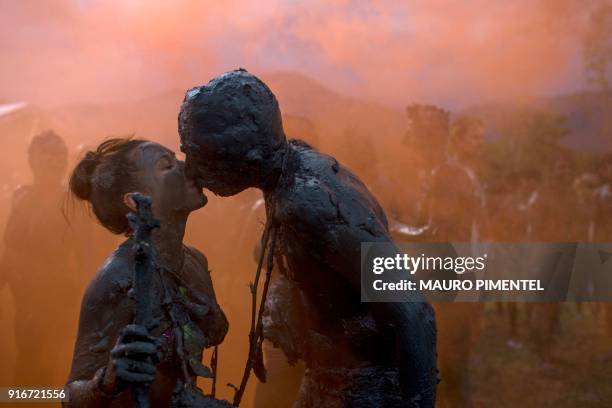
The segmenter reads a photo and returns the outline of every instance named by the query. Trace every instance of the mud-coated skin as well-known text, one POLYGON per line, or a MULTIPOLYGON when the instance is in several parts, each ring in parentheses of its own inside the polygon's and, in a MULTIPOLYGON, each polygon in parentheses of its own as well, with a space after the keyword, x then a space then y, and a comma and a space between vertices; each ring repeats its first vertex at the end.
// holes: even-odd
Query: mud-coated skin
POLYGON ((300 141, 287 142, 282 129, 277 101, 265 84, 243 69, 217 77, 207 85, 188 91, 179 116, 180 147, 186 154, 186 166, 198 185, 223 196, 233 195, 251 186, 263 190, 268 214, 274 213, 272 223, 278 227, 277 249, 282 255, 282 265, 279 269, 301 294, 292 298, 301 300, 305 318, 298 321, 288 316, 284 325, 300 336, 282 335, 284 339, 302 337, 301 347, 290 346, 290 358, 301 358, 307 365, 306 392, 301 393, 296 404, 302 407, 375 406, 377 401, 385 400, 384 406, 433 407, 435 403, 436 376, 435 323, 432 307, 426 303, 361 303, 360 298, 360 251, 362 242, 391 242, 385 216, 380 206, 361 181, 330 156, 322 154, 300 141), (381 372, 394 378, 395 387, 382 386, 379 377, 381 372), (324 374, 330 370, 346 373, 332 381, 324 374), (368 387, 353 387, 357 379, 368 387))
POLYGON ((374 198, 357 178, 333 159, 299 143, 291 142, 286 159, 287 183, 277 197, 276 217, 280 225, 281 251, 287 264, 286 275, 304 295, 307 323, 303 354, 308 368, 298 406, 336 406, 339 402, 352 406, 376 406, 367 401, 385 400, 384 406, 409 406, 399 398, 400 392, 398 366, 405 376, 418 383, 406 384, 422 398, 416 406, 429 406, 435 387, 435 373, 415 373, 411 359, 427 359, 434 350, 435 329, 431 312, 426 304, 385 304, 360 302, 360 242, 389 242, 385 215, 374 198), (321 383, 327 376, 317 374, 319 370, 339 369, 346 374, 329 384, 321 383), (394 386, 375 387, 379 380, 377 372, 382 371, 395 379, 394 386), (372 379, 369 387, 352 388, 353 377, 372 379), (431 344, 418 344, 413 341, 423 334, 431 344), (338 394, 338 382, 345 382, 342 387, 346 392, 338 394), (425 347, 419 350, 409 349, 417 345, 425 347), (313 382, 319 382, 317 386, 307 386, 313 382), (335 388, 335 393, 323 392, 335 388), (410 326, 416 323, 421 327, 410 326))
MULTIPOLYGON (((125 387, 116 395, 108 395, 101 388, 110 359, 109 355, 122 331, 134 319, 134 301, 130 297, 134 265, 133 242, 129 240, 121 245, 102 267, 86 291, 81 308, 80 320, 71 373, 66 387, 69 399, 65 406, 70 407, 133 407, 131 389, 125 387)), ((154 315, 159 321, 159 326, 149 331, 152 335, 161 339, 161 360, 156 368, 155 378, 150 390, 151 407, 169 407, 176 380, 180 378, 179 360, 174 350, 174 337, 170 331, 171 320, 160 304, 163 297, 160 277, 171 292, 181 320, 194 323, 191 327, 193 332, 192 356, 200 362, 203 349, 221 343, 228 329, 228 323, 216 300, 205 257, 195 249, 184 247, 185 259, 182 270, 176 273, 177 277, 164 272, 156 276, 153 289, 154 315)))

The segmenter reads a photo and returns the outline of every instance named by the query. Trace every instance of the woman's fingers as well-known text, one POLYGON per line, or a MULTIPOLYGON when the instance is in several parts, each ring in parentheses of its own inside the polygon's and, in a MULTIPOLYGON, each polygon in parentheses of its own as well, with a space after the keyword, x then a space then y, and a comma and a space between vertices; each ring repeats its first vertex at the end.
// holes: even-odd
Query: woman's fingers
POLYGON ((157 339, 149 334, 149 333, 145 327, 141 325, 130 324, 125 327, 122 332, 122 338, 125 339, 138 340, 142 340, 152 342, 156 342, 157 339))
POLYGON ((154 379, 156 370, 154 365, 152 363, 127 359, 120 359, 115 362, 116 375, 122 382, 152 382, 154 379))
POLYGON ((118 370, 117 375, 123 382, 130 383, 152 383, 154 380, 154 374, 146 374, 133 372, 125 370, 118 370))
POLYGON ((112 357, 116 358, 127 357, 137 357, 144 358, 148 357, 157 358, 158 348, 156 344, 151 342, 136 341, 128 343, 122 343, 116 346, 111 352, 112 357))
POLYGON ((131 372, 141 374, 145 374, 154 375, 156 371, 155 367, 152 363, 148 362, 138 361, 126 359, 117 360, 116 367, 117 371, 121 370, 125 372, 131 372))

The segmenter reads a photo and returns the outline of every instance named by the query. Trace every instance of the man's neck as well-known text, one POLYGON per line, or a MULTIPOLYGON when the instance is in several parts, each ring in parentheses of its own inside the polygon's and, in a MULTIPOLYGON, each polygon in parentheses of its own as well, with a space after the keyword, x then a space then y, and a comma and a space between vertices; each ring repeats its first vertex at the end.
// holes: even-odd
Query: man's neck
POLYGON ((275 192, 282 177, 283 170, 287 144, 282 145, 284 146, 278 148, 268 162, 269 163, 262 172, 262 181, 259 187, 262 191, 266 200, 267 201, 275 192))

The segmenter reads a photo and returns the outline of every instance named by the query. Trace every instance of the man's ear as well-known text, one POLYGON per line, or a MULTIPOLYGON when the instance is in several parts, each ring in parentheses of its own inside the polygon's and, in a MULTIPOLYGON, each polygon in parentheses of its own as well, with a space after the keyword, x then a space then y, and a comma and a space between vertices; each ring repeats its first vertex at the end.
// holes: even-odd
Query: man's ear
POLYGON ((136 192, 130 192, 124 194, 123 199, 124 204, 129 207, 132 211, 137 211, 137 207, 133 197, 136 192))

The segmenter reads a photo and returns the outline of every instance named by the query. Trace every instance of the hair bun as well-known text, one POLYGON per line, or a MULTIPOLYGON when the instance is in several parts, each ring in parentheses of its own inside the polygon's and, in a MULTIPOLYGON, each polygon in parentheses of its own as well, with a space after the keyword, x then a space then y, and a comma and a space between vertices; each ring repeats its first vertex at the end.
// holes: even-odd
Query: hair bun
POLYGON ((77 164, 72 173, 69 184, 71 191, 78 199, 90 201, 92 190, 92 180, 93 174, 100 161, 100 157, 97 152, 89 151, 81 161, 77 164))

